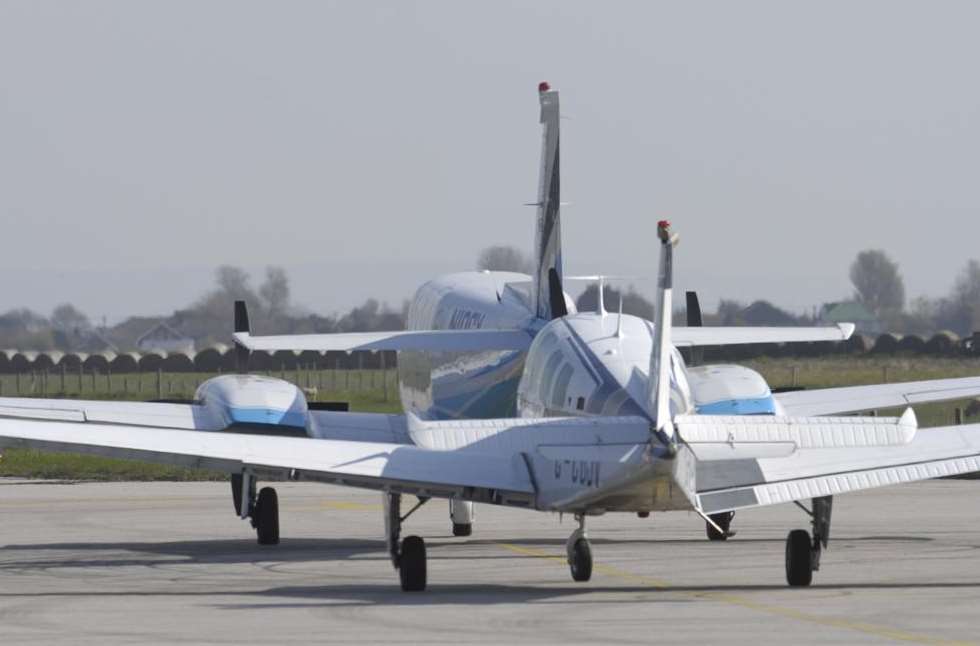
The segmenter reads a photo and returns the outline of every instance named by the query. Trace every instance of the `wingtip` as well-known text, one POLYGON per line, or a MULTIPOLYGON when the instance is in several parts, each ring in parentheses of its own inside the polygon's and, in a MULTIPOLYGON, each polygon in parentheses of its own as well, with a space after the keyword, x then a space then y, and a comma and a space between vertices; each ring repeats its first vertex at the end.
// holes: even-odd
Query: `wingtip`
POLYGON ((838 326, 842 334, 844 340, 850 339, 854 332, 856 328, 855 324, 851 323, 839 323, 838 326))

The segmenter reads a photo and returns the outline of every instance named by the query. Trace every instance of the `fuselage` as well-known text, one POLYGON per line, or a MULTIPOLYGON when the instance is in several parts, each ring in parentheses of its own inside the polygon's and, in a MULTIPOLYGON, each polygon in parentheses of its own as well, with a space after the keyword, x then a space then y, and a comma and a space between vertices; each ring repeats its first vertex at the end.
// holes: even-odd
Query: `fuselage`
MULTIPOLYGON (((613 313, 575 312, 571 299, 565 295, 570 315, 550 321, 535 317, 530 306, 530 276, 507 272, 465 272, 441 277, 421 285, 410 307, 407 327, 414 330, 481 329, 521 329, 535 337, 528 352, 494 351, 475 353, 435 352, 401 352, 398 363, 401 399, 404 409, 424 419, 623 415, 647 415, 648 368, 653 341, 653 323, 638 317, 613 313)), ((767 384, 758 373, 742 366, 722 365, 687 367, 676 348, 672 353, 672 403, 675 413, 686 411, 704 414, 775 414, 777 405, 767 384)))
MULTIPOLYGON (((495 418, 515 416, 517 387, 523 371, 526 353, 522 351, 493 351, 473 353, 403 351, 399 354, 398 367, 401 399, 404 409, 424 419, 495 418)), ((524 330, 533 336, 546 322, 534 316, 530 303, 531 277, 525 274, 487 271, 450 274, 425 283, 418 290, 410 306, 407 325, 410 330, 490 329, 524 330)))

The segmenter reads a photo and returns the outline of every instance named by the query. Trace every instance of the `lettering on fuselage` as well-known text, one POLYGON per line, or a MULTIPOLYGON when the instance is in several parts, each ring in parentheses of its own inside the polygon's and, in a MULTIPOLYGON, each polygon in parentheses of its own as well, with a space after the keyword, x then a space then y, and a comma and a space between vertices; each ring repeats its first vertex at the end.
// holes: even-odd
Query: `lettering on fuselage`
POLYGON ((597 488, 599 487, 600 466, 600 462, 596 461, 576 460, 569 460, 556 460, 554 468, 554 479, 557 480, 569 479, 572 484, 597 488))
POLYGON ((474 329, 481 328, 486 318, 486 314, 462 308, 456 308, 453 312, 449 325, 449 329, 474 329))

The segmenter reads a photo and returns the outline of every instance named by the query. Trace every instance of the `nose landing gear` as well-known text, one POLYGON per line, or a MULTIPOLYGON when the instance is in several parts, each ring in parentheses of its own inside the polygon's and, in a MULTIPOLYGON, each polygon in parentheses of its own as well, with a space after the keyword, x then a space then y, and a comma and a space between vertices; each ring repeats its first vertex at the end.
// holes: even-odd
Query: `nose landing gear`
POLYGON ((575 582, 584 582, 590 580, 593 568, 593 562, 590 543, 586 533, 585 516, 580 514, 575 516, 579 526, 569 538, 566 544, 566 551, 572 577, 575 582))

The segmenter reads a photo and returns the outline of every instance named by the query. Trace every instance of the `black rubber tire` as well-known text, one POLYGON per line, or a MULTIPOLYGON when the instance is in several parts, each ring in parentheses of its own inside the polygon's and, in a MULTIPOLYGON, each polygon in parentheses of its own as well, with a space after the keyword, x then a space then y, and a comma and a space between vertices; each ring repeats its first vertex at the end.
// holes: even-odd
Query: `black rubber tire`
POLYGON ((705 522, 706 534, 709 541, 726 541, 729 537, 728 533, 734 514, 731 512, 725 512, 708 516, 724 531, 720 533, 710 524, 705 522))
POLYGON ((423 538, 414 535, 403 538, 399 559, 399 575, 402 590, 408 592, 424 591, 427 584, 426 550, 423 538))
POLYGON ((452 523, 452 529, 453 535, 457 537, 464 537, 472 535, 472 523, 452 523))
POLYGON ((810 535, 806 530, 798 529, 790 532, 787 537, 786 544, 786 573, 787 583, 793 587, 805 587, 810 585, 812 581, 811 552, 812 547, 810 535))
POLYGON ((593 560, 591 552, 591 548, 588 539, 580 538, 574 543, 570 565, 571 574, 574 581, 579 582, 589 581, 591 577, 593 568, 593 560))
POLYGON ((257 534, 258 545, 275 545, 279 543, 279 523, 278 502, 276 490, 270 487, 265 487, 259 491, 257 501, 253 513, 253 521, 257 534))

